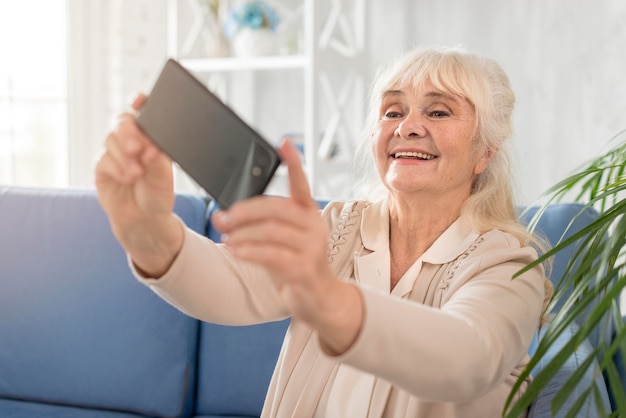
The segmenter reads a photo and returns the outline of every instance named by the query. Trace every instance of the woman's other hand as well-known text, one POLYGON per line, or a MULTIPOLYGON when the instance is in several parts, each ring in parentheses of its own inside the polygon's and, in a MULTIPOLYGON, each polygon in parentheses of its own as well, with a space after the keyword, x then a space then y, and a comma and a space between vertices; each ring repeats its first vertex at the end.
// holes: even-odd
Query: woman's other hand
POLYGON ((241 259, 262 265, 270 271, 286 305, 294 317, 304 321, 317 330, 324 350, 332 354, 338 354, 347 350, 356 337, 361 326, 363 314, 362 300, 356 287, 335 277, 328 264, 327 251, 329 232, 310 191, 297 149, 287 141, 280 146, 279 153, 288 170, 290 198, 260 196, 236 203, 229 210, 217 212, 212 219, 214 226, 222 233, 225 244, 241 259))
MULTIPOLYGON (((98 162, 95 170, 96 186, 100 203, 109 218, 114 234, 124 248, 130 255, 137 267, 148 276, 158 277, 168 269, 182 245, 183 235, 182 226, 173 214, 174 200, 172 162, 143 133, 136 123, 134 112, 121 114, 114 130, 108 134, 105 143, 105 151, 98 162)), ((147 98, 143 94, 134 99, 132 106, 134 111, 139 110, 147 98)))

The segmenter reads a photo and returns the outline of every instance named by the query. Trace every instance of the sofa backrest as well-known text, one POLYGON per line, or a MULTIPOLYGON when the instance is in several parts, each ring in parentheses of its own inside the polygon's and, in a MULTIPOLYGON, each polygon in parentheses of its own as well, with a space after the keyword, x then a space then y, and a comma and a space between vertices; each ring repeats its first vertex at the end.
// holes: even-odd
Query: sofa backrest
MULTIPOLYGON (((536 230, 548 240, 552 247, 561 240, 570 237, 594 221, 599 215, 596 210, 577 203, 558 203, 549 205, 537 222, 536 230)), ((601 335, 602 324, 593 330, 588 339, 581 342, 573 355, 563 361, 561 367, 541 391, 529 409, 528 418, 539 418, 552 416, 552 403, 556 395, 574 374, 580 374, 585 360, 595 350, 601 335)), ((598 417, 597 406, 601 404, 605 411, 611 408, 606 383, 601 374, 597 373, 599 366, 596 361, 595 366, 587 368, 579 377, 575 387, 563 401, 563 405, 558 415, 561 416, 576 404, 580 409, 580 415, 591 418, 598 417), (589 390, 596 390, 596 396, 590 397, 580 404, 582 394, 589 390)), ((550 278, 555 287, 559 285, 569 263, 576 260, 576 255, 581 243, 580 241, 555 254, 554 258, 550 278)), ((533 370, 531 375, 535 376, 552 360, 559 355, 560 350, 573 338, 578 329, 577 323, 567 327, 533 370)), ((540 208, 532 207, 522 213, 522 222, 528 223, 540 208)), ((572 292, 572 286, 568 286, 564 297, 557 301, 551 313, 559 312, 564 302, 564 298, 572 292)), ((529 352, 532 356, 535 352, 537 340, 542 338, 548 328, 544 327, 534 340, 529 352)), ((579 320, 580 325, 584 320, 584 314, 579 320)))
MULTIPOLYGON (((95 192, 90 190, 59 190, 2 187, 0 191, 0 290, 0 332, 0 398, 16 399, 138 413, 159 417, 179 416, 192 408, 199 323, 166 304, 132 277, 123 251, 112 235, 108 222, 98 203, 95 192)), ((201 199, 189 196, 177 196, 176 212, 191 228, 202 232, 205 225, 205 204, 201 199)))
MULTIPOLYGON (((236 327, 202 323, 199 344, 198 379, 196 414, 215 416, 259 416, 261 411, 274 367, 276 363, 289 320, 258 325, 236 327)), ((208 221, 206 228, 205 235, 217 243, 220 239, 220 235, 208 221)), ((207 215, 208 219, 218 208, 214 201, 208 205, 207 215)))
MULTIPOLYGON (((559 241, 570 237, 597 219, 600 214, 594 209, 578 203, 556 203, 548 206, 539 219, 535 230, 549 240, 551 246, 556 245, 559 241)), ((554 257, 550 278, 555 288, 559 285, 568 265, 572 260, 576 261, 576 256, 581 244, 580 241, 558 252, 554 257)), ((538 211, 539 207, 531 207, 524 211, 522 217, 522 222, 528 223, 538 211)), ((592 333, 589 338, 591 345, 595 347, 599 342, 602 326, 598 326, 592 333)), ((558 299, 551 313, 559 312, 564 302, 564 298, 558 299)), ((573 287, 569 285, 565 295, 571 294, 573 287)), ((592 304, 587 311, 588 313, 596 304, 592 304)), ((584 319, 584 315, 580 318, 579 326, 584 319)), ((609 316, 605 320, 610 321, 609 316)))
POLYGON ((202 323, 200 336, 199 351, 196 414, 204 416, 260 416, 265 397, 289 321, 289 320, 258 325, 236 327, 202 323))

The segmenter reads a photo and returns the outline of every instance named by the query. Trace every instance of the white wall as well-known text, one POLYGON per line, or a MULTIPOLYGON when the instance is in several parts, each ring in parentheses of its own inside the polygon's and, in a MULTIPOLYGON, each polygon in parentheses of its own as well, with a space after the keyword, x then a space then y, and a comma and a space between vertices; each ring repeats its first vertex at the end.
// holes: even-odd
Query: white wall
MULTIPOLYGON (((377 66, 390 60, 409 47, 419 45, 465 45, 469 50, 495 58, 508 73, 517 96, 517 107, 514 119, 515 129, 516 171, 520 190, 519 199, 522 203, 532 202, 542 192, 587 159, 599 153, 611 137, 626 126, 626 3, 622 0, 526 0, 522 1, 482 0, 463 1, 455 0, 424 1, 404 0, 383 1, 369 0, 369 27, 370 72, 374 73, 377 66)), ((116 0, 111 2, 112 36, 111 40, 112 70, 116 87, 112 93, 112 108, 122 110, 128 95, 136 90, 147 90, 166 54, 166 0, 116 0)), ((277 99, 284 98, 290 93, 277 91, 277 99)))
POLYGON ((626 5, 623 0, 526 0, 522 1, 482 0, 463 1, 454 0, 406 1, 404 13, 390 8, 388 2, 370 2, 376 10, 372 24, 372 63, 388 58, 395 42, 406 40, 407 45, 464 45, 471 51, 489 56, 497 60, 508 73, 517 96, 517 105, 514 119, 517 172, 521 201, 527 203, 589 158, 598 154, 612 136, 626 128, 626 5), (405 37, 397 36, 399 23, 405 31, 405 37))

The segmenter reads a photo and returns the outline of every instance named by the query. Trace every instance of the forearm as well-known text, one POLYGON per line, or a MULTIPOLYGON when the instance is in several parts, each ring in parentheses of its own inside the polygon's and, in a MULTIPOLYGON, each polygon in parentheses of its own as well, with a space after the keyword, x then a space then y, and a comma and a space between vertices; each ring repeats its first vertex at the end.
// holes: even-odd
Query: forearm
POLYGON ((347 351, 358 337, 363 321, 364 307, 360 292, 353 284, 342 281, 338 282, 337 291, 325 298, 323 304, 319 310, 320 314, 313 325, 317 330, 320 343, 322 350, 327 354, 333 356, 339 355, 347 351))
MULTIPOLYGON (((419 397, 436 401, 463 402, 476 398, 504 380, 525 355, 537 322, 538 315, 508 315, 505 309, 499 309, 496 304, 476 299, 476 306, 467 306, 468 300, 464 300, 455 306, 442 309, 425 306, 415 302, 393 298, 370 289, 361 289, 365 305, 365 319, 357 339, 348 351, 335 359, 380 377, 419 397)), ((525 304, 528 312, 540 312, 541 305, 525 304)))
POLYGON ((336 360, 380 377, 416 396, 433 401, 463 402, 472 398, 491 385, 489 381, 494 380, 492 356, 499 356, 487 342, 474 337, 467 324, 455 318, 447 317, 440 311, 434 308, 388 297, 375 291, 364 289, 363 294, 366 305, 366 318, 361 332, 351 348, 336 360))
POLYGON ((223 245, 217 244, 185 227, 182 247, 168 270, 158 280, 145 275, 135 269, 135 275, 161 297, 188 315, 209 322, 234 325, 245 325, 282 319, 288 315, 286 310, 265 269, 236 259, 223 245))

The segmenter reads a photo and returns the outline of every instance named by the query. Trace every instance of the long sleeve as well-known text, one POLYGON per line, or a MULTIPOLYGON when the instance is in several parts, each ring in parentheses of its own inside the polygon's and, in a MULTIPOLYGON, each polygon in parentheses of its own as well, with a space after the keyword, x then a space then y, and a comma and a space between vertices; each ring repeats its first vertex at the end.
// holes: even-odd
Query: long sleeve
POLYGON ((533 249, 511 246, 511 237, 497 231, 492 231, 477 251, 454 268, 454 277, 448 283, 435 283, 441 303, 439 307, 427 306, 410 300, 395 298, 367 286, 361 287, 366 309, 366 317, 358 339, 349 351, 334 359, 378 376, 422 399, 430 401, 463 403, 477 398, 502 383, 523 360, 542 311, 543 293, 543 270, 539 267, 512 281, 513 274, 537 257, 533 249))
POLYGON ((187 314, 205 321, 229 325, 244 325, 283 319, 287 314, 268 273, 260 267, 235 259, 225 246, 215 243, 185 227, 184 242, 180 252, 172 265, 165 275, 157 279, 142 277, 132 266, 135 276, 165 300, 187 314))

